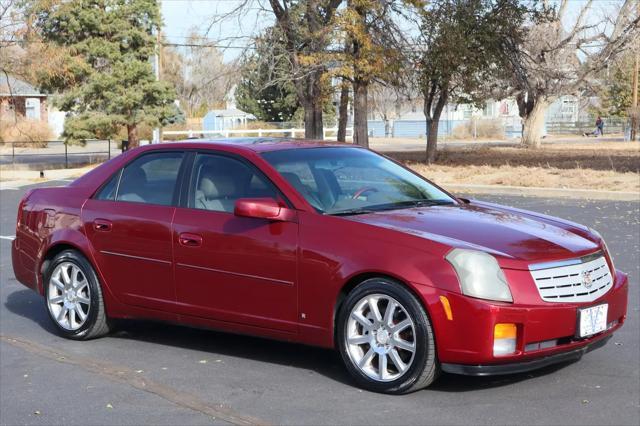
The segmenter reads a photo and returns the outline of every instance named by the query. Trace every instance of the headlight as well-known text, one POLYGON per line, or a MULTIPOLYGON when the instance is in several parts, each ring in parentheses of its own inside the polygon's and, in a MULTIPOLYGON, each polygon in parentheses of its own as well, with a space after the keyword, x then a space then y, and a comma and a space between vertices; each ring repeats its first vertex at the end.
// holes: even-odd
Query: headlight
POLYGON ((611 273, 615 278, 615 267, 612 255, 606 243, 606 242, 600 233, 596 230, 592 228, 589 228, 589 231, 593 234, 597 236, 602 242, 605 252, 605 253, 609 260, 611 265, 610 265, 612 269, 611 273))
POLYGON ((458 276, 463 294, 473 297, 490 300, 512 302, 512 296, 504 274, 495 258, 486 252, 464 249, 455 249, 447 254, 446 258, 454 268, 458 276))

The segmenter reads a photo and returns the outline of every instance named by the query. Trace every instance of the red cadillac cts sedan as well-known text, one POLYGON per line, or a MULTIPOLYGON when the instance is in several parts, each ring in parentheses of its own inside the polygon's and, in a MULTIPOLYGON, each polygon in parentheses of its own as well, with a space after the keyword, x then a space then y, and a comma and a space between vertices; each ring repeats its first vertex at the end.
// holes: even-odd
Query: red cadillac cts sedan
POLYGON ((296 140, 253 138, 151 145, 128 151, 95 169, 65 187, 30 190, 19 205, 16 238, 11 249, 16 279, 44 296, 47 311, 62 335, 72 339, 90 339, 106 334, 114 318, 148 318, 339 349, 348 370, 361 387, 380 392, 405 393, 430 385, 441 372, 476 375, 517 373, 578 358, 605 343, 625 321, 628 289, 627 275, 615 269, 605 243, 597 232, 575 223, 527 211, 455 197, 402 166, 371 151, 350 145, 296 140))

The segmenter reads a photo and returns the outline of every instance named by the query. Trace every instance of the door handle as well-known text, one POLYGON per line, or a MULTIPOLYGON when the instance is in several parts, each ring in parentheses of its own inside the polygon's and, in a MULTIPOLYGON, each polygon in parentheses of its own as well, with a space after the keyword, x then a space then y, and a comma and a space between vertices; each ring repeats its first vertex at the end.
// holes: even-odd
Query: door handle
POLYGON ((202 245, 202 237, 199 235, 187 233, 181 233, 179 236, 179 243, 184 246, 189 247, 197 247, 202 245))
POLYGON ((112 223, 110 221, 103 219, 97 219, 93 221, 93 226, 96 231, 108 232, 111 231, 112 227, 112 223))

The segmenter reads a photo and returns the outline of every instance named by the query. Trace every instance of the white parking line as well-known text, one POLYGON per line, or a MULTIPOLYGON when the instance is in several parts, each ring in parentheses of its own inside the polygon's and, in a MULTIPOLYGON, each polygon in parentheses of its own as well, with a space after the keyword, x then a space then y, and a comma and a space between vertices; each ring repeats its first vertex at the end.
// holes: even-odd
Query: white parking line
POLYGON ((0 236, 0 239, 13 241, 15 238, 15 236, 0 236))

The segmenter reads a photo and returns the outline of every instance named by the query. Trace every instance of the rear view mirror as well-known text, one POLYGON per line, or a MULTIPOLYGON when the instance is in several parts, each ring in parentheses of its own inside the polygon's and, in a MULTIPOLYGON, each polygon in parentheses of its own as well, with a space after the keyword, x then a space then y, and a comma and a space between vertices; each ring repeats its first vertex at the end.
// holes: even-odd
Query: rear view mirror
POLYGON ((234 214, 241 217, 248 217, 265 219, 275 221, 295 221, 295 212, 287 207, 283 206, 277 200, 270 198, 244 198, 236 201, 235 205, 234 214))

